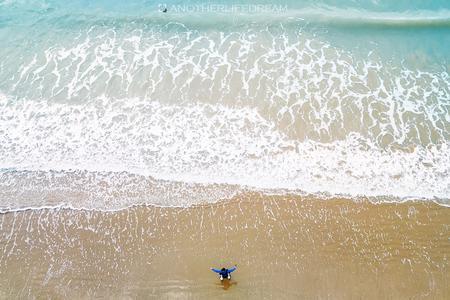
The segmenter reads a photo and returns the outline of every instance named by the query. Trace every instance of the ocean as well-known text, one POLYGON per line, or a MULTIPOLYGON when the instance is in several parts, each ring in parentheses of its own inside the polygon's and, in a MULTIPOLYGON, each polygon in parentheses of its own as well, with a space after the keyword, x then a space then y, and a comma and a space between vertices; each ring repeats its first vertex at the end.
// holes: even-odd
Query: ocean
MULTIPOLYGON (((100 277, 90 278, 92 284, 84 292, 79 281, 83 254, 67 259, 70 248, 62 236, 71 236, 76 249, 85 249, 79 228, 94 232, 112 254, 98 265, 112 273, 119 254, 129 246, 114 236, 115 230, 145 231, 139 221, 128 223, 122 214, 137 214, 140 221, 154 219, 148 224, 165 232, 156 241, 148 241, 155 254, 173 250, 173 256, 158 265, 147 263, 162 278, 152 291, 154 297, 211 297, 208 287, 177 283, 163 270, 187 244, 172 236, 173 247, 161 246, 174 228, 192 223, 202 232, 203 216, 195 213, 199 208, 207 215, 205 237, 199 235, 196 245, 226 247, 225 253, 239 253, 242 237, 249 250, 245 274, 251 277, 250 262, 267 264, 269 257, 253 260, 262 251, 249 245, 254 239, 221 232, 224 245, 214 238, 215 217, 226 225, 226 218, 213 212, 229 205, 230 217, 245 218, 235 229, 249 228, 245 220, 252 220, 259 243, 275 246, 268 251, 275 256, 288 243, 306 243, 311 236, 299 242, 295 236, 297 226, 304 226, 296 203, 311 203, 308 209, 314 215, 329 209, 336 224, 329 228, 331 235, 341 233, 346 219, 369 233, 371 224, 357 218, 358 209, 371 211, 374 216, 380 209, 378 234, 389 236, 390 250, 376 248, 377 243, 360 244, 344 265, 336 256, 334 271, 324 270, 316 278, 358 265, 347 281, 357 280, 364 269, 385 262, 383 253, 399 253, 407 244, 398 244, 397 228, 405 227, 418 210, 429 217, 406 230, 416 248, 415 256, 422 267, 405 286, 413 286, 415 282, 429 282, 423 290, 406 289, 402 294, 381 290, 385 282, 404 279, 408 272, 383 278, 371 297, 416 297, 428 288, 437 299, 449 292, 450 160, 450 1, 327 0, 315 1, 122 1, 0 0, 0 249, 0 273, 17 268, 24 257, 45 257, 43 264, 23 259, 22 274, 0 281, 0 296, 9 297, 144 297, 145 280, 131 291, 117 290, 108 295, 108 288, 131 278, 124 278, 147 252, 135 256, 135 265, 121 265, 121 277, 104 281, 112 284, 102 287, 100 277), (292 220, 276 238, 267 232, 272 209, 282 206, 277 225, 292 220), (258 214, 255 221, 250 208, 245 214, 238 209, 242 203, 264 209, 268 215, 258 214), (342 215, 342 202, 354 210, 347 219, 342 215), (77 228, 66 232, 61 224, 81 222, 77 228), (109 230, 99 226, 103 219, 110 221, 109 230), (365 252, 373 254, 372 260, 358 255, 365 252), (29 282, 23 278, 33 273, 36 280, 29 282), (44 253, 53 244, 58 245, 52 253, 44 253), (422 250, 435 242, 436 249, 422 250), (14 281, 19 282, 14 288, 7 288, 14 281), (429 229, 420 232, 420 223, 429 229), (295 205, 296 212, 290 211, 289 205, 295 205)), ((298 264, 289 264, 288 253, 297 258, 304 254, 301 247, 285 251, 280 266, 296 269, 285 294, 276 286, 267 284, 269 298, 323 297, 342 298, 367 295, 329 285, 325 291, 316 286, 305 294, 295 294, 297 282, 311 282, 298 264)), ((265 297, 251 292, 251 284, 241 295, 238 288, 246 282, 242 277, 239 285, 229 287, 226 292, 237 290, 235 297, 265 297)), ((326 256, 328 250, 315 243, 306 256, 324 263, 312 251, 326 256)), ((188 247, 187 254, 207 256, 212 264, 219 255, 195 250, 195 243, 188 247)), ((392 263, 411 266, 415 262, 406 256, 392 263)), ((341 248, 352 236, 349 232, 334 249, 338 254, 341 248)), ((324 232, 314 228, 316 238, 324 232)), ((95 265, 99 254, 90 258, 95 265)))

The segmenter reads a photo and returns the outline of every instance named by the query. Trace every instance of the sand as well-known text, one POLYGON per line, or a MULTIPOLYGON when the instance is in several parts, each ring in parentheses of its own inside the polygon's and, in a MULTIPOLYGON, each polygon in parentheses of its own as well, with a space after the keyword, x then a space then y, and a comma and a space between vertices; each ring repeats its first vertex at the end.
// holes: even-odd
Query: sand
POLYGON ((0 298, 103 298, 208 299, 217 298, 266 299, 293 299, 310 298, 333 299, 444 299, 450 295, 450 271, 448 258, 450 251, 450 209, 430 202, 420 201, 377 204, 346 199, 323 200, 309 197, 291 196, 269 196, 252 193, 214 204, 200 205, 188 208, 168 208, 141 206, 110 212, 63 209, 42 209, 0 214, 0 298), (233 266, 238 265, 231 282, 221 283, 209 267, 233 266))

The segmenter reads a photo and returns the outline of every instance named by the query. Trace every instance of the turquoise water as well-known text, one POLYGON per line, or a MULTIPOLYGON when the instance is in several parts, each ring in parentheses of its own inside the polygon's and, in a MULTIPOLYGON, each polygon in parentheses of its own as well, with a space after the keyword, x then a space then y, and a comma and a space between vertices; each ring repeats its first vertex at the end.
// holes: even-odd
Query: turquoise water
POLYGON ((376 197, 383 199, 423 198, 448 203, 450 188, 450 159, 448 154, 450 134, 450 1, 254 1, 243 3, 223 1, 126 1, 0 1, 0 149, 3 189, 7 191, 21 182, 47 176, 50 180, 38 188, 51 192, 61 188, 53 176, 72 178, 74 171, 89 189, 91 196, 81 204, 65 199, 57 202, 18 195, 8 196, 1 208, 17 208, 30 206, 63 205, 103 208, 118 208, 137 203, 177 204, 175 198, 135 196, 112 205, 104 201, 106 192, 98 187, 99 182, 110 180, 121 189, 131 189, 130 181, 153 178, 161 185, 181 184, 186 192, 179 204, 185 205, 222 198, 235 193, 235 187, 213 196, 214 184, 233 184, 250 188, 340 195, 376 197), (204 184, 209 192, 195 194, 184 183, 204 184))
POLYGON ((264 1, 248 1, 244 4, 226 1, 128 1, 124 3, 117 1, 8 1, 2 1, 0 19, 0 37, 7 47, 3 47, 2 57, 16 51, 16 47, 28 47, 30 52, 36 47, 42 50, 59 40, 63 43, 68 43, 79 34, 93 26, 102 26, 106 29, 119 29, 130 32, 134 30, 153 30, 170 22, 178 22, 187 26, 189 30, 196 30, 230 32, 283 24, 287 31, 297 32, 301 30, 335 46, 348 50, 362 58, 370 52, 380 55, 386 60, 405 61, 413 67, 431 68, 448 72, 449 65, 450 23, 450 5, 448 1, 264 1), (159 11, 163 6, 168 8, 169 12, 164 14, 159 11))
POLYGON ((33 37, 39 38, 41 43, 46 40, 54 38, 54 34, 76 34, 81 30, 97 25, 111 26, 111 28, 146 29, 169 22, 180 22, 187 25, 192 29, 230 31, 249 27, 249 23, 262 26, 271 25, 280 23, 285 24, 293 31, 303 28, 310 33, 317 34, 341 47, 361 47, 365 50, 373 48, 374 43, 382 53, 394 52, 398 57, 420 53, 428 57, 431 64, 436 63, 433 59, 441 59, 440 64, 448 69, 448 52, 450 20, 450 5, 448 1, 268 1, 248 1, 244 4, 226 1, 128 1, 124 3, 116 1, 32 1, 2 1, 2 10, 0 22, 3 41, 20 43, 33 37), (165 5, 170 11, 166 14, 162 14, 159 9, 165 5), (265 5, 261 9, 255 5, 265 5), (229 13, 234 8, 237 13, 229 13))

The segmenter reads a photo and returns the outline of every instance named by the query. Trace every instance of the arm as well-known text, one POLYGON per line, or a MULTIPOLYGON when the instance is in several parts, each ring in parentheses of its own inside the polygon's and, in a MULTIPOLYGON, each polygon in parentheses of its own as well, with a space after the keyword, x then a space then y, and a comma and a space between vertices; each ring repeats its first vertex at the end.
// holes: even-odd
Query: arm
POLYGON ((237 268, 237 266, 235 266, 231 268, 227 271, 230 273, 236 270, 237 268))
POLYGON ((216 273, 220 273, 222 271, 217 269, 211 268, 211 269, 212 271, 216 273))

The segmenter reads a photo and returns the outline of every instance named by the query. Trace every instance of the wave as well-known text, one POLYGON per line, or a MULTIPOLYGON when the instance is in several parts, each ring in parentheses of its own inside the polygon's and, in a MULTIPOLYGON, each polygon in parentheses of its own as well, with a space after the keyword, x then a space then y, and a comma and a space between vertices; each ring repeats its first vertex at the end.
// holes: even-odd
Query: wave
POLYGON ((8 23, 21 25, 24 21, 17 18, 22 14, 29 16, 41 25, 48 24, 55 28, 79 26, 107 26, 117 28, 130 25, 145 26, 157 26, 173 22, 183 24, 188 27, 205 28, 230 28, 241 27, 246 24, 260 24, 264 25, 282 23, 287 26, 291 24, 320 24, 336 26, 357 27, 378 27, 415 28, 438 27, 450 28, 450 10, 444 7, 432 9, 419 9, 411 10, 409 6, 403 10, 372 9, 351 5, 347 7, 332 6, 324 4, 306 5, 307 6, 281 3, 275 3, 262 5, 254 4, 230 4, 198 3, 182 4, 178 3, 154 4, 143 5, 139 4, 130 5, 124 8, 120 5, 104 7, 100 2, 88 11, 85 5, 75 2, 71 4, 63 3, 50 3, 38 1, 34 3, 17 3, 13 1, 3 1, 0 5, 4 10, 4 20, 8 23), (162 6, 168 9, 167 13, 160 12, 162 6), (15 18, 8 18, 8 16, 15 16, 15 18), (90 12, 94 9, 95 13, 90 12))
MULTIPOLYGON (((175 33, 162 30, 150 33, 141 31, 131 33, 92 27, 88 32, 80 34, 71 44, 54 45, 25 59, 21 55, 9 54, 6 64, 14 66, 0 73, 1 85, 9 98, 27 99, 31 101, 47 100, 51 103, 81 104, 98 99, 118 99, 125 102, 135 98, 141 101, 156 101, 162 104, 221 104, 228 107, 255 108, 259 114, 293 139, 326 142, 345 139, 349 133, 356 132, 384 149, 392 147, 406 149, 416 144, 424 146, 445 143, 449 138, 446 116, 449 110, 450 84, 448 73, 443 71, 432 72, 410 69, 402 65, 387 64, 375 56, 364 60, 355 60, 349 53, 300 33, 290 36, 266 29, 217 35, 187 30, 175 33)), ((181 25, 171 24, 180 30, 181 25)))
POLYGON ((365 201, 376 204, 383 203, 399 203, 407 201, 431 201, 443 206, 450 206, 450 199, 446 198, 396 197, 391 195, 381 196, 352 196, 347 194, 307 193, 299 189, 262 188, 240 185, 184 182, 180 181, 160 180, 147 176, 126 172, 104 172, 80 170, 41 170, 37 171, 10 169, 2 169, 0 173, 0 213, 48 209, 57 210, 64 209, 90 211, 116 211, 138 206, 169 207, 187 207, 213 204, 221 201, 242 198, 251 195, 311 197, 320 200, 329 200, 339 198, 349 199, 360 202, 365 201))
MULTIPOLYGON (((333 195, 414 197, 431 199, 436 198, 447 199, 450 192, 450 158, 447 154, 450 147, 448 143, 424 147, 417 144, 408 151, 380 148, 371 141, 355 133, 349 134, 346 139, 327 143, 293 140, 264 118, 254 109, 243 108, 239 109, 215 105, 168 105, 136 99, 129 99, 125 102, 101 99, 84 105, 50 104, 46 102, 23 101, 4 103, 0 107, 0 130, 4 137, 0 149, 2 168, 17 170, 86 170, 90 172, 124 172, 164 180, 208 185, 219 184, 246 186, 263 189, 285 189, 298 190, 308 193, 328 193, 333 195)), ((194 196, 181 197, 178 192, 174 197, 183 203, 196 203, 194 196)), ((2 182, 8 186, 22 186, 14 181, 3 178, 2 182)), ((158 203, 170 205, 172 200, 165 200, 162 192, 158 203)), ((39 185, 39 181, 25 181, 21 184, 33 183, 39 185)), ((95 200, 91 205, 98 205, 95 200)))
MULTIPOLYGON (((253 26, 248 18, 263 18, 259 16, 238 15, 250 26, 233 27, 228 30, 201 30, 183 23, 188 16, 158 14, 157 19, 113 14, 84 20, 75 12, 66 19, 79 20, 85 25, 58 31, 48 31, 38 26, 26 49, 17 52, 18 38, 0 49, 0 118, 0 165, 5 209, 49 205, 100 209, 142 204, 185 206, 227 198, 242 189, 270 190, 358 197, 386 197, 392 199, 438 199, 445 204, 450 194, 449 121, 450 78, 440 60, 436 68, 428 67, 426 58, 418 67, 409 67, 402 61, 389 61, 372 52, 359 58, 350 51, 335 46, 298 26, 300 14, 317 22, 365 23, 417 23, 427 26, 432 22, 447 24, 447 11, 441 11, 435 16, 420 12, 395 14, 370 12, 360 21, 361 11, 320 8, 291 11, 296 30, 287 30, 284 22, 276 23, 273 18, 290 19, 283 15, 266 18, 271 26, 253 26), (73 181, 79 183, 64 191, 64 184, 43 180, 56 172, 70 187, 73 181), (148 188, 135 194, 135 180, 148 188), (203 195, 186 187, 191 184, 204 191, 203 195), (108 182, 109 193, 100 188, 102 182, 108 182), (59 190, 74 196, 55 197, 59 190), (39 189, 26 186, 32 181, 39 189), (110 19, 116 24, 100 24, 110 19), (93 190, 83 190, 84 185, 91 186, 93 190)), ((43 22, 67 14, 51 10, 43 22)), ((201 14, 192 18, 207 22, 223 18, 217 15, 207 21, 201 14)), ((30 34, 19 30, 18 34, 30 39, 30 34)), ((413 61, 422 61, 414 55, 413 61)))
POLYGON ((398 12, 378 12, 354 9, 327 8, 325 9, 310 9, 302 10, 297 12, 297 17, 311 22, 324 23, 335 25, 350 26, 359 27, 363 26, 386 27, 405 27, 409 28, 426 27, 450 27, 450 10, 429 11, 421 10, 398 12))

